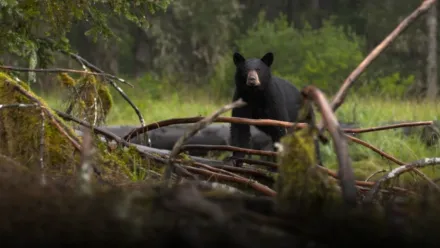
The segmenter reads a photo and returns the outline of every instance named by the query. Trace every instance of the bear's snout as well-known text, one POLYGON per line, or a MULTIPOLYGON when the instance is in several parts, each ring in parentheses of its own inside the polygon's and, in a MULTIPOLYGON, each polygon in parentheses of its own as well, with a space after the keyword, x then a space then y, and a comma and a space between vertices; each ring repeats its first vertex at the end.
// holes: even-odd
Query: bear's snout
POLYGON ((258 75, 258 73, 254 70, 252 70, 248 72, 246 84, 249 86, 260 86, 260 81, 258 75))

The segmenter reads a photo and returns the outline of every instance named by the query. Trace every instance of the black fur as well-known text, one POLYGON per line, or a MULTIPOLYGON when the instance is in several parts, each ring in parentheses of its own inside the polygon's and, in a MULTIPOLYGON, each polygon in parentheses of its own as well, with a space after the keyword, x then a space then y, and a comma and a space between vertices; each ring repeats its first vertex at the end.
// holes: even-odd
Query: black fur
MULTIPOLYGON (((233 60, 236 67, 235 80, 235 92, 233 97, 233 101, 242 98, 248 105, 238 108, 232 109, 232 116, 237 117, 257 119, 271 119, 296 123, 299 111, 302 105, 302 97, 300 91, 291 83, 281 78, 272 75, 271 68, 274 59, 274 55, 270 52, 264 55, 261 59, 255 58, 246 59, 240 54, 236 52, 233 56, 233 60), (250 86, 246 84, 247 79, 247 75, 250 70, 256 70, 260 81, 260 86, 250 86)), ((231 145, 245 148, 249 148, 250 133, 250 129, 249 125, 232 123, 230 131, 231 133, 231 145)), ((280 138, 285 135, 287 131, 285 128, 272 126, 255 126, 259 129, 271 137, 273 142, 279 142, 280 138)), ((238 158, 243 158, 244 154, 240 152, 233 152, 233 157, 238 158)), ((313 118, 313 111, 311 107, 311 111, 308 115, 309 120, 313 118)), ((240 165, 236 161, 235 165, 240 165)))

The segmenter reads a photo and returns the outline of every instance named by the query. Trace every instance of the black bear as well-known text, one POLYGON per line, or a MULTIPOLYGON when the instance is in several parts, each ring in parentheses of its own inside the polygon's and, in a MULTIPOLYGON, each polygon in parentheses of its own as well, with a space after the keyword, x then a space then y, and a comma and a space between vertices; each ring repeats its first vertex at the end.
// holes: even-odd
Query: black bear
MULTIPOLYGON (((233 60, 236 67, 235 78, 235 92, 233 98, 234 101, 240 98, 248 104, 243 107, 232 109, 232 116, 236 117, 258 119, 271 119, 292 122, 297 122, 299 112, 302 106, 302 97, 300 91, 291 83, 281 78, 272 75, 271 70, 271 66, 274 60, 274 56, 272 52, 266 53, 261 59, 255 58, 245 59, 240 53, 235 52, 233 56, 233 60)), ((250 126, 245 124, 237 124, 231 123, 230 129, 231 145, 244 148, 248 148, 250 139, 250 126)), ((280 138, 285 135, 287 131, 285 128, 273 126, 255 126, 272 138, 273 143, 279 142, 280 138)), ((310 110, 302 121, 310 123, 314 117, 313 109, 309 108, 310 110)), ((245 155, 241 152, 233 152, 233 158, 243 158, 245 155)), ((318 141, 316 140, 315 144, 317 151, 318 161, 321 165, 320 157, 318 151, 318 141)), ((240 166, 241 163, 234 161, 235 166, 240 166)))

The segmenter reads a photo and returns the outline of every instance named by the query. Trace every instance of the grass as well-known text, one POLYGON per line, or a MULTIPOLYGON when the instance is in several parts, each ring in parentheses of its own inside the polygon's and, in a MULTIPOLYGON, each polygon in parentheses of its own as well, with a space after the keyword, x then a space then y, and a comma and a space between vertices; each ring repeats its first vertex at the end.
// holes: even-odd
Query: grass
MULTIPOLYGON (((350 95, 336 113, 339 121, 350 122, 355 121, 362 127, 371 127, 394 121, 425 121, 438 119, 440 112, 440 105, 436 102, 425 102, 388 100, 373 96, 365 97, 350 95)), ((127 94, 138 107, 144 116, 146 122, 150 123, 166 119, 182 117, 206 116, 231 100, 225 98, 221 101, 213 100, 218 98, 207 96, 206 91, 200 90, 193 92, 168 88, 161 91, 153 97, 149 95, 146 90, 127 90, 127 94)), ((415 136, 404 137, 400 129, 361 134, 360 138, 404 162, 411 162, 422 158, 439 156, 440 152, 439 145, 428 147, 415 136)), ((360 179, 364 178, 378 170, 395 168, 396 164, 387 160, 371 150, 360 145, 350 142, 350 152, 356 176, 360 179)), ((139 120, 132 108, 118 95, 113 94, 115 103, 107 120, 107 125, 139 125, 139 120)), ((336 169, 337 161, 331 145, 322 146, 322 156, 327 167, 336 169)), ((62 100, 53 96, 45 96, 51 106, 62 107, 62 100)), ((439 173, 430 168, 422 170, 432 177, 439 177, 439 173)), ((231 116, 229 112, 223 116, 231 116)))

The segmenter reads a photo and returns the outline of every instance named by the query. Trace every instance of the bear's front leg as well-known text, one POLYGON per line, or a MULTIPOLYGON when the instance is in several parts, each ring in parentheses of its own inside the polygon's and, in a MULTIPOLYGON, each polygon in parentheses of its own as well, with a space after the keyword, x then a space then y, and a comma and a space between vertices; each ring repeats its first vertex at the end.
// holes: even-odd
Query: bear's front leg
MULTIPOLYGON (((241 124, 231 123, 230 128, 230 142, 232 146, 243 148, 250 148, 250 139, 251 135, 250 130, 250 126, 246 124, 241 124)), ((234 108, 232 111, 232 117, 251 118, 251 110, 245 106, 240 108, 234 108)), ((242 162, 234 160, 233 158, 244 158, 246 153, 235 151, 233 151, 232 157, 227 158, 226 160, 232 160, 234 166, 241 166, 242 162)))

